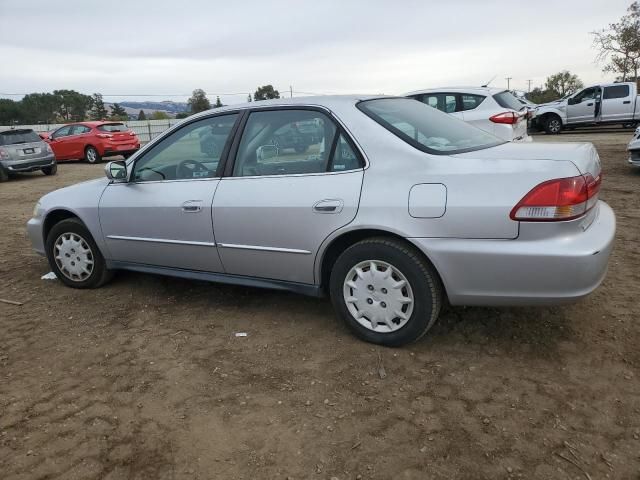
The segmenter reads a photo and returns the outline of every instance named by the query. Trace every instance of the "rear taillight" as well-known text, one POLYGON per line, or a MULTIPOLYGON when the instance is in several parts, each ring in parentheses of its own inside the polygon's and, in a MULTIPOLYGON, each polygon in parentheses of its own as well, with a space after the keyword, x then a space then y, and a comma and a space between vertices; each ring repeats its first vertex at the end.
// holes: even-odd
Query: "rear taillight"
POLYGON ((585 214, 596 205, 601 182, 601 174, 595 178, 590 174, 580 176, 550 180, 540 184, 530 191, 511 211, 510 218, 517 221, 558 221, 575 219, 585 214))
POLYGON ((8 153, 5 149, 0 147, 0 159, 5 159, 5 160, 10 158, 9 154, 8 153))
POLYGON ((504 124, 513 124, 517 123, 520 119, 520 115, 515 112, 503 112, 498 114, 497 114, 490 117, 489 120, 495 123, 504 124))
POLYGON ((133 131, 130 131, 129 134, 130 136, 135 137, 136 135, 137 134, 133 131))
POLYGON ((102 138, 113 138, 113 135, 104 133, 99 133, 101 134, 97 134, 97 137, 102 138))

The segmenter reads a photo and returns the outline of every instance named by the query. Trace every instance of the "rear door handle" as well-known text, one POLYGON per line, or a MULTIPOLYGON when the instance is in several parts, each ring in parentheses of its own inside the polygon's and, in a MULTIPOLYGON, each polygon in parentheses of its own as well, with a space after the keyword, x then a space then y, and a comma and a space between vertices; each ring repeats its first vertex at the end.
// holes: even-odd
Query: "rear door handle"
POLYGON ((191 200, 184 202, 182 205, 182 211, 185 213, 196 213, 201 211, 202 209, 202 203, 204 203, 200 200, 191 200))
POLYGON ((595 104, 591 103, 587 103, 587 106, 592 106, 595 104))
POLYGON ((326 213, 331 214, 340 213, 343 208, 343 201, 339 199, 325 199, 315 203, 313 206, 313 211, 317 213, 326 213))
POLYGON ((629 100, 625 100, 627 101, 623 101, 623 104, 629 104, 632 102, 629 100))

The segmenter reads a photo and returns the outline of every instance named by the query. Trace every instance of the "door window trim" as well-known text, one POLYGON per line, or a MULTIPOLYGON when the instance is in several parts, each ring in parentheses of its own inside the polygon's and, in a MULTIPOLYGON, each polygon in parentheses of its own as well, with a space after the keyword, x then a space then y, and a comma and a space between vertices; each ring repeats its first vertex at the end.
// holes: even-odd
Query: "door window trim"
POLYGON ((128 166, 128 182, 114 183, 110 185, 143 184, 195 181, 204 181, 219 180, 225 164, 232 143, 236 135, 239 124, 246 114, 243 110, 229 110, 222 112, 217 112, 213 114, 198 117, 180 124, 177 128, 167 131, 167 134, 162 136, 147 149, 134 159, 128 166), (148 181, 135 181, 134 176, 135 168, 137 163, 151 153, 162 142, 181 130, 197 122, 208 120, 218 117, 231 115, 238 115, 225 142, 225 145, 221 153, 214 177, 186 179, 152 180, 148 181))
POLYGON ((343 174, 368 168, 368 163, 363 153, 346 129, 340 120, 336 118, 328 108, 320 106, 310 105, 282 105, 280 106, 256 107, 245 108, 244 114, 236 132, 235 136, 228 155, 225 161, 225 165, 222 174, 222 178, 231 179, 268 178, 291 177, 324 175, 343 174), (332 143, 329 160, 328 159, 326 170, 323 172, 288 174, 287 173, 271 175, 234 176, 233 173, 234 166, 237 160, 237 155, 243 134, 250 115, 255 112, 274 111, 282 111, 285 110, 294 110, 313 111, 321 113, 328 117, 333 122, 336 129, 332 143), (335 151, 340 135, 344 135, 343 136, 357 157, 360 166, 354 169, 334 172, 329 170, 332 165, 335 151))

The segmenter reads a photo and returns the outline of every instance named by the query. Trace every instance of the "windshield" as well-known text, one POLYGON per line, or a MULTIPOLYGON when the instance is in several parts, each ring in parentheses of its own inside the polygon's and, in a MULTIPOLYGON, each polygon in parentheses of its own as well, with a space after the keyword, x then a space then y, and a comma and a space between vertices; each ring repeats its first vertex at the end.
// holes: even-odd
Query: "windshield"
POLYGON ((357 107, 378 123, 414 147, 432 154, 452 154, 489 148, 506 142, 453 116, 442 112, 425 104, 412 99, 396 98, 385 98, 359 102, 357 107))
POLYGON ((124 132, 128 130, 126 125, 125 125, 121 123, 114 123, 110 124, 104 124, 97 127, 98 130, 106 132, 124 132))
POLYGON ((34 142, 38 142, 42 140, 33 130, 14 130, 12 131, 0 132, 0 145, 6 145, 28 143, 34 142))

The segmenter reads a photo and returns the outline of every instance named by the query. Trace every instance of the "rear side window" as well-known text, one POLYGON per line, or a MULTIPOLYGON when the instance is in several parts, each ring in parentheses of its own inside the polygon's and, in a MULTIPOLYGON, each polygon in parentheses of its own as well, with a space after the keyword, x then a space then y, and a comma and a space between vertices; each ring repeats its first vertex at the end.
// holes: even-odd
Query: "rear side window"
POLYGON ((446 115, 424 104, 405 98, 382 98, 364 101, 357 104, 357 108, 396 136, 418 149, 433 154, 452 154, 483 149, 495 146, 506 142, 451 115, 446 115))
POLYGON ((481 95, 469 94, 461 94, 460 99, 461 97, 462 109, 464 111, 471 110, 476 108, 483 102, 486 97, 481 95))
POLYGON ((616 86, 605 87, 604 90, 603 99, 611 99, 624 98, 629 96, 629 85, 618 85, 616 86))
POLYGON ((518 100, 510 91, 504 91, 493 95, 494 100, 502 107, 518 111, 523 108, 522 104, 518 100))
POLYGON ((34 142, 38 142, 42 140, 37 133, 32 130, 11 130, 13 131, 0 132, 0 145, 7 145, 29 143, 34 142))
POLYGON ((105 132, 123 132, 128 130, 127 126, 121 123, 113 123, 111 124, 104 124, 97 127, 98 130, 105 132))

